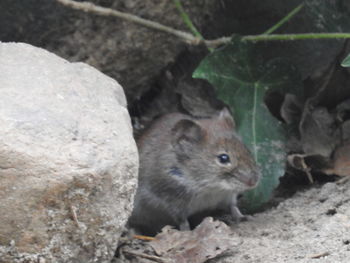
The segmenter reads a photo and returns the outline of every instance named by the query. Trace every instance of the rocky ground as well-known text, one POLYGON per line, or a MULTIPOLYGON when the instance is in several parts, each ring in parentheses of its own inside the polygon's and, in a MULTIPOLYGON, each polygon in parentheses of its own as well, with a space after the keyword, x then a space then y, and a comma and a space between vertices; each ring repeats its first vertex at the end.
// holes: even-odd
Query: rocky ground
POLYGON ((242 243, 234 249, 234 255, 226 259, 220 260, 220 262, 242 262, 246 263, 251 262, 326 262, 349 262, 350 252, 350 182, 342 184, 328 183, 319 188, 313 188, 299 193, 270 210, 255 216, 247 222, 240 223, 237 227, 234 227, 234 239, 239 239, 242 243))
MULTIPOLYGON (((350 252, 350 182, 340 183, 328 183, 322 186, 316 186, 306 190, 297 193, 292 197, 282 202, 276 207, 255 215, 250 218, 247 222, 242 222, 237 225, 232 226, 232 232, 229 242, 232 242, 231 250, 229 256, 213 259, 210 262, 223 263, 239 262, 243 263, 274 262, 313 262, 321 263, 330 262, 349 262, 350 252)), ((136 257, 130 262, 155 262, 140 257, 136 257)), ((146 248, 145 253, 149 253, 150 248, 146 248)), ((121 262, 128 262, 125 258, 121 262)))

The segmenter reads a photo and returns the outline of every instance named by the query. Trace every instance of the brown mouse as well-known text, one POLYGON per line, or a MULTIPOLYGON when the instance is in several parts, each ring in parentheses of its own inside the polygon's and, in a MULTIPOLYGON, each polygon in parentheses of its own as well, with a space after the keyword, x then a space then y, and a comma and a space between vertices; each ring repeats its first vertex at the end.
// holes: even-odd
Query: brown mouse
POLYGON ((144 234, 153 235, 160 231, 163 226, 170 225, 177 227, 182 230, 189 229, 188 217, 201 211, 230 208, 231 214, 234 219, 243 217, 237 206, 237 195, 248 189, 253 188, 258 182, 260 174, 255 162, 250 153, 234 130, 235 126, 234 121, 229 111, 225 108, 218 114, 210 118, 197 119, 190 116, 178 113, 167 114, 154 122, 141 137, 138 141, 140 159, 139 184, 135 199, 133 212, 129 220, 129 225, 144 234))

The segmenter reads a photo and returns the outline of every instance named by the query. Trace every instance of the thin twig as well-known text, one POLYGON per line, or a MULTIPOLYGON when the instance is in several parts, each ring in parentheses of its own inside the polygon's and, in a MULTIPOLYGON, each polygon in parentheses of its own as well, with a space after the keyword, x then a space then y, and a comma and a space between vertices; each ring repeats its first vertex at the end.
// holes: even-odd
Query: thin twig
POLYGON ((348 176, 346 176, 336 181, 336 184, 339 185, 343 184, 349 181, 350 179, 350 177, 348 176))
MULTIPOLYGON (((56 0, 57 2, 74 9, 105 16, 114 16, 146 27, 176 36, 188 43, 192 45, 198 45, 204 43, 207 47, 212 48, 231 42, 232 37, 223 37, 212 40, 206 40, 195 36, 190 33, 172 28, 150 20, 144 19, 134 15, 122 12, 116 10, 95 5, 89 2, 78 2, 71 0, 56 0)), ((244 41, 251 41, 255 42, 260 41, 283 40, 294 40, 317 39, 345 39, 350 38, 350 33, 306 33, 304 34, 268 34, 242 36, 244 37, 240 38, 244 41)))
POLYGON ((197 29, 192 22, 188 15, 185 11, 180 1, 181 0, 173 0, 174 3, 176 8, 177 8, 184 22, 187 26, 190 31, 191 31, 193 35, 201 39, 204 39, 200 32, 197 29))
POLYGON ((198 44, 203 43, 208 47, 211 48, 216 48, 216 47, 230 43, 232 39, 232 37, 222 37, 217 39, 211 40, 204 40, 199 42, 198 44))
POLYGON ((328 252, 322 252, 324 253, 314 254, 316 255, 311 255, 310 258, 316 259, 324 257, 330 255, 330 253, 328 252))
POLYGON ((305 162, 305 157, 307 157, 307 155, 303 154, 292 154, 287 157, 287 159, 288 161, 291 166, 304 172, 305 172, 310 183, 313 184, 314 182, 311 172, 311 169, 307 165, 305 162))
POLYGON ((76 208, 72 205, 71 204, 70 209, 72 216, 73 220, 76 224, 78 227, 79 228, 80 228, 80 224, 78 220, 76 212, 76 208))
POLYGON ((152 241, 156 239, 153 237, 141 235, 134 235, 133 238, 146 241, 152 241))
POLYGON ((188 42, 192 44, 193 43, 198 42, 198 39, 191 34, 183 31, 177 30, 173 28, 163 25, 157 22, 152 21, 130 14, 118 11, 110 8, 106 8, 99 6, 93 4, 89 2, 78 2, 70 0, 56 0, 60 3, 71 8, 89 13, 92 13, 105 16, 114 16, 125 20, 131 22, 150 28, 168 33, 176 36, 183 39, 188 42))
POLYGON ((278 22, 262 34, 270 34, 275 31, 279 28, 284 24, 287 22, 295 15, 304 7, 304 5, 303 3, 299 5, 290 12, 278 22))
POLYGON ((317 39, 345 39, 350 38, 350 33, 302 33, 300 34, 277 34, 263 35, 265 34, 259 35, 252 35, 244 36, 243 35, 242 40, 247 41, 261 41, 282 40, 296 40, 317 39))
POLYGON ((133 256, 145 258, 153 261, 163 263, 167 263, 168 261, 162 258, 157 256, 149 255, 147 254, 134 251, 127 250, 123 250, 123 253, 125 253, 133 256))
POLYGON ((197 43, 202 43, 204 42, 210 52, 214 52, 214 48, 209 45, 204 41, 206 41, 202 35, 197 29, 192 22, 189 16, 184 9, 182 5, 180 0, 173 0, 175 6, 178 10, 184 22, 195 37, 201 40, 201 41, 197 43))
POLYGON ((305 160, 304 158, 299 159, 301 160, 301 163, 303 170, 306 174, 308 178, 310 183, 313 184, 314 182, 313 178, 310 171, 310 168, 306 165, 305 160))

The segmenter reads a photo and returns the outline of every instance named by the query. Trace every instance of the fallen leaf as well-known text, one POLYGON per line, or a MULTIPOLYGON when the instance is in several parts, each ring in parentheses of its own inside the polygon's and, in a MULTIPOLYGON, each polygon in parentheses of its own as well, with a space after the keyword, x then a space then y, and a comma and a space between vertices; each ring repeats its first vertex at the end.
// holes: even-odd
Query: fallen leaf
POLYGON ((285 95, 284 100, 281 106, 280 113, 281 116, 284 121, 289 125, 298 124, 300 120, 302 112, 302 103, 295 94, 287 94, 285 95))
POLYGON ((300 129, 301 140, 304 153, 310 155, 312 154, 319 155, 326 157, 330 156, 335 148, 340 142, 340 131, 337 127, 335 123, 335 115, 330 113, 325 107, 314 107, 308 103, 304 108, 303 118, 301 123, 299 127, 300 129))
POLYGON ((327 169, 323 170, 324 173, 329 174, 334 174, 340 176, 350 176, 350 142, 346 143, 347 144, 342 145, 335 150, 333 158, 333 166, 331 169, 327 169))
POLYGON ((350 118, 350 99, 348 99, 337 105, 336 109, 337 115, 337 120, 341 122, 343 122, 350 118))
POLYGON ((350 120, 349 120, 345 122, 344 122, 341 128, 342 132, 342 137, 343 141, 350 141, 350 120))
POLYGON ((232 233, 231 229, 225 224, 219 221, 213 221, 213 218, 208 217, 192 231, 179 231, 167 226, 163 228, 161 233, 156 236, 154 240, 150 242, 151 247, 154 249, 157 255, 171 260, 171 262, 182 263, 201 263, 221 255, 226 252, 234 246, 230 237, 232 233))
POLYGON ((340 66, 338 62, 342 54, 340 54, 333 63, 322 76, 310 81, 306 88, 307 99, 305 103, 301 120, 299 125, 299 129, 303 152, 309 155, 321 155, 325 157, 330 157, 334 150, 341 142, 341 133, 339 125, 339 112, 346 110, 346 105, 338 109, 338 113, 334 112, 338 105, 350 96, 348 74, 345 69, 340 66))

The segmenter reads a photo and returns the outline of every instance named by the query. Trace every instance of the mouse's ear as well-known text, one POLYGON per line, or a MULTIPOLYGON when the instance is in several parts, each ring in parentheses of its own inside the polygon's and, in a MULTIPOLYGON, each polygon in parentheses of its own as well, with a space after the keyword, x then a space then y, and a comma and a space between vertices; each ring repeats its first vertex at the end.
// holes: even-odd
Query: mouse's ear
POLYGON ((174 127, 173 127, 171 131, 172 139, 172 143, 175 148, 180 149, 183 151, 188 151, 187 146, 192 147, 194 143, 195 144, 199 143, 203 140, 204 136, 204 132, 200 125, 191 120, 185 119, 183 119, 176 123, 174 127))
POLYGON ((224 107, 219 113, 219 120, 221 120, 229 127, 233 129, 236 127, 235 122, 232 116, 232 115, 227 107, 224 107))

